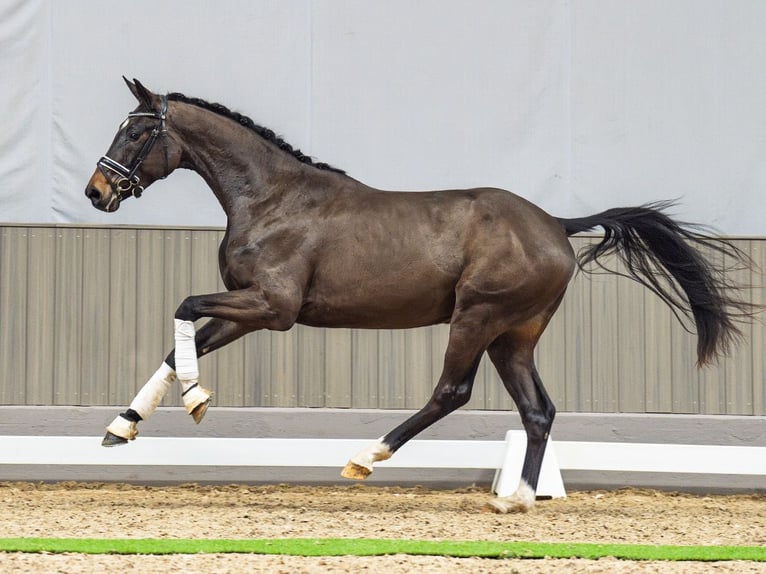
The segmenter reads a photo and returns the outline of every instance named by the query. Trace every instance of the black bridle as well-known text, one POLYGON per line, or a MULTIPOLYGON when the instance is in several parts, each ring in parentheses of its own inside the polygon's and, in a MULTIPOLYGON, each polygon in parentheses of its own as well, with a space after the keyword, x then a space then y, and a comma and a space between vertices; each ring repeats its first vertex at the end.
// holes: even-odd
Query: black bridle
POLYGON ((160 112, 135 112, 128 114, 128 119, 135 117, 150 117, 158 120, 158 124, 153 128, 149 137, 133 161, 131 166, 127 167, 106 155, 102 156, 97 163, 99 169, 109 183, 114 193, 110 204, 116 198, 120 201, 129 197, 140 197, 144 189, 140 184, 140 180, 136 173, 152 149, 159 136, 163 136, 163 143, 165 151, 165 174, 160 179, 168 176, 168 157, 166 124, 167 104, 167 97, 163 95, 160 99, 160 112), (107 170, 112 172, 119 176, 116 180, 106 174, 107 170))

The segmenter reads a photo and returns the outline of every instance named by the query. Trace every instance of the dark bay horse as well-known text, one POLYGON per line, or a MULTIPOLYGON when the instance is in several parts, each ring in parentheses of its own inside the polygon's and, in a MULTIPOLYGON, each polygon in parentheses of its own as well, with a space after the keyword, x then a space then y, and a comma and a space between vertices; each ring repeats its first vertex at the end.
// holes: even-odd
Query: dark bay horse
POLYGON ((198 385, 197 359, 257 329, 287 330, 297 323, 313 326, 400 329, 449 322, 450 330, 442 374, 429 401, 421 410, 350 460, 342 476, 361 480, 371 473, 374 462, 387 459, 416 434, 468 401, 481 356, 487 352, 518 409, 529 440, 517 493, 494 503, 499 511, 526 510, 533 505, 542 459, 555 411, 536 370, 532 351, 562 299, 578 263, 597 262, 606 254, 615 253, 623 260, 626 274, 653 290, 676 311, 692 318, 698 337, 698 362, 703 365, 725 351, 738 332, 735 320, 749 309, 728 283, 718 263, 721 254, 743 261, 742 253, 723 240, 706 237, 662 212, 668 203, 612 209, 585 218, 558 219, 511 192, 489 188, 411 193, 382 191, 368 187, 329 165, 314 162, 267 129, 222 106, 174 93, 163 97, 125 79, 139 105, 124 121, 84 191, 96 209, 114 213, 123 201, 179 168, 194 170, 208 183, 228 217, 227 229, 219 251, 220 270, 227 292, 186 297, 175 313, 175 347, 125 411, 107 429, 104 446, 123 444, 137 436, 137 422, 150 416, 174 380, 180 380, 185 407, 198 423, 209 404, 210 393, 198 385), (602 241, 575 255, 567 237, 599 226, 606 230, 602 241), (210 319, 196 332, 194 322, 204 316, 210 319))

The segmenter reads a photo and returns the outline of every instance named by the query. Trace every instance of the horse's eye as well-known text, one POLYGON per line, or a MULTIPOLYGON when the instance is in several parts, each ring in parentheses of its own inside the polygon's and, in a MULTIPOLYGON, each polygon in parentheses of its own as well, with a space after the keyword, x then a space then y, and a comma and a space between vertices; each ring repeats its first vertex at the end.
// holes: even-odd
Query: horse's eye
POLYGON ((130 130, 128 133, 128 137, 132 140, 134 141, 138 139, 139 139, 141 132, 140 132, 136 130, 130 130))

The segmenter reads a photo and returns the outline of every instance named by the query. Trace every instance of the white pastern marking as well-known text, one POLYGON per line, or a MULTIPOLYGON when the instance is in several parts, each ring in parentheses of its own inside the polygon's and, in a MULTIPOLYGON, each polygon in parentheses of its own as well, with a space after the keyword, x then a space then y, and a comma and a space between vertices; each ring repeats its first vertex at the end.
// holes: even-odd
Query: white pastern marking
POLYGON ((134 410, 145 420, 154 412, 176 378, 175 372, 170 366, 163 362, 161 366, 152 376, 136 395, 129 407, 134 410))
POLYGON ((372 472, 374 462, 386 460, 390 458, 393 454, 389 446, 385 443, 381 437, 378 441, 362 450, 350 460, 351 462, 358 465, 366 468, 372 472))
POLYGON ((179 378, 182 382, 189 382, 193 383, 197 381, 199 377, 198 363, 195 342, 195 330, 193 322, 174 319, 175 327, 175 352, 176 372, 179 378))
POLYGON ((535 503, 536 496, 535 490, 522 478, 516 491, 513 495, 506 497, 499 497, 488 501, 488 507, 497 513, 526 512, 532 509, 535 503))
POLYGON ((516 499, 528 509, 534 506, 536 498, 536 492, 525 480, 521 479, 517 490, 512 497, 516 499))

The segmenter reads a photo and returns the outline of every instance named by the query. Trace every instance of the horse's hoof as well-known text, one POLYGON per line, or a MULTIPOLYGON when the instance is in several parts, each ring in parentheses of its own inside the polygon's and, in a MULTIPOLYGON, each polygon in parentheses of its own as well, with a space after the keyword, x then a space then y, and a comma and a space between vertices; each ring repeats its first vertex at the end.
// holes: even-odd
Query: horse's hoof
POLYGON ((204 417, 207 411, 210 404, 210 398, 204 402, 196 406, 190 413, 196 425, 200 423, 204 417))
POLYGON ((497 498, 490 499, 485 505, 483 509, 486 511, 500 514, 517 513, 527 513, 531 508, 524 501, 510 497, 503 498, 505 499, 497 498))
POLYGON ((134 440, 138 434, 137 425, 136 421, 130 421, 121 414, 114 419, 110 425, 106 427, 106 434, 102 442, 102 446, 109 447, 125 444, 130 440, 134 440))
POLYGON ((128 443, 128 439, 118 436, 108 431, 107 431, 102 441, 102 446, 106 447, 110 447, 122 445, 128 443))
POLYGON ((341 476, 348 479, 357 480, 364 480, 371 474, 371 470, 363 466, 357 464, 351 461, 349 461, 345 466, 341 473, 341 476))
POLYGON ((194 385, 185 392, 182 396, 187 413, 191 415, 195 423, 199 424, 204 417, 209 406, 213 392, 198 385, 194 385))

